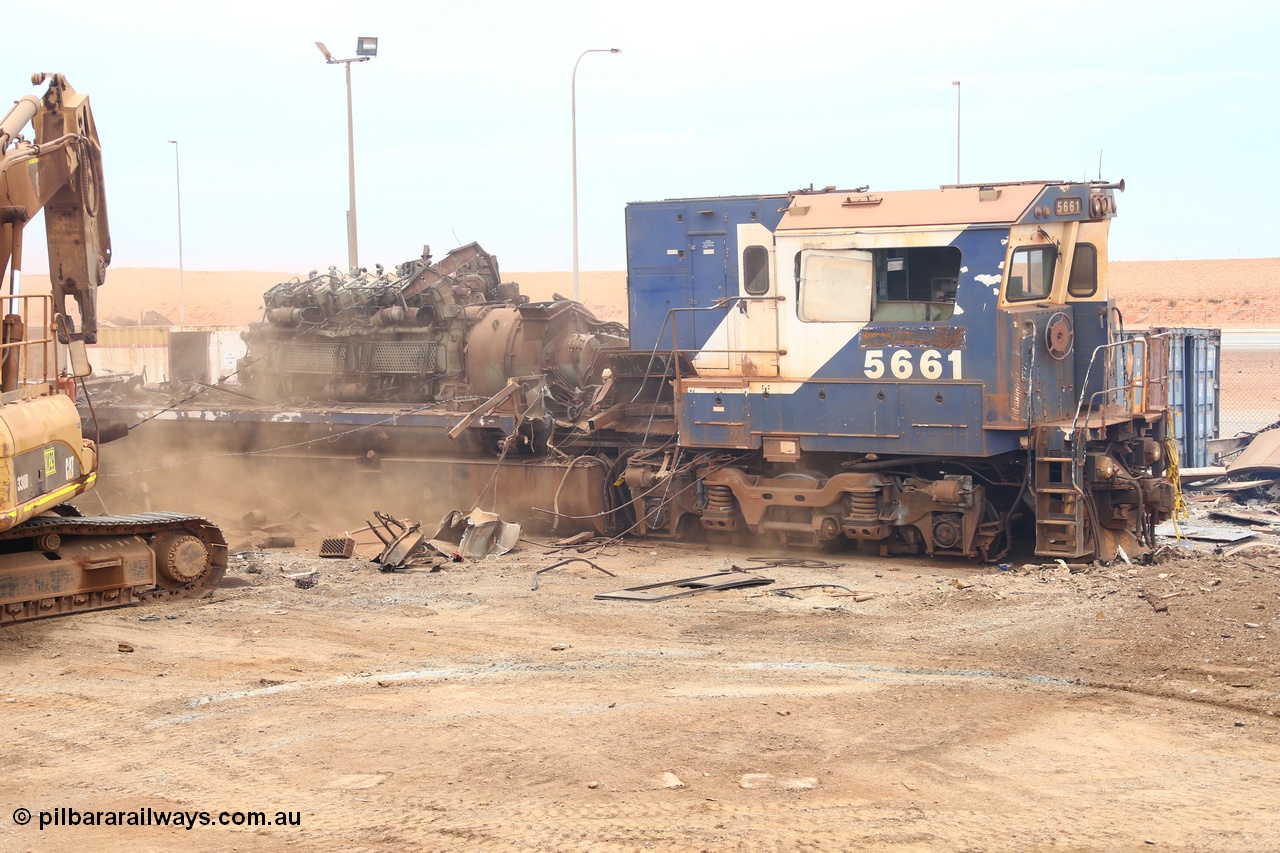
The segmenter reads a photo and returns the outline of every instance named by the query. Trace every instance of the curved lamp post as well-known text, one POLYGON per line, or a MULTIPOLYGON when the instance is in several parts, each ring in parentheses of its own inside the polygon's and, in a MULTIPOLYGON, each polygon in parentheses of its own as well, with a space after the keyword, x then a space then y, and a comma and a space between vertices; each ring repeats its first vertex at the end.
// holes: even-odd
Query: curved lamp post
POLYGON ((572 147, 573 218, 573 301, 580 301, 579 274, 578 206, 576 142, 576 75, 579 63, 587 54, 596 52, 616 54, 620 53, 620 49, 616 48, 608 49, 589 49, 582 52, 574 64, 571 89, 572 147))
POLYGON ((181 209, 180 174, 179 144, 177 140, 168 140, 168 143, 175 145, 175 171, 177 194, 177 214, 179 261, 179 325, 185 325, 184 267, 183 258, 182 224, 181 209))
POLYGON ((329 64, 345 64, 346 74, 348 125, 349 171, 349 207, 347 218, 349 269, 354 273, 358 268, 357 232, 352 103, 351 74, 351 63, 367 61, 377 55, 377 37, 358 37, 356 50, 357 56, 349 59, 338 59, 333 57, 322 42, 314 42, 329 64))
POLYGON ((957 80, 951 82, 956 87, 957 97, 957 127, 956 150, 956 183, 959 184, 961 180, 960 175, 960 122, 961 110, 960 91, 961 82, 957 80))

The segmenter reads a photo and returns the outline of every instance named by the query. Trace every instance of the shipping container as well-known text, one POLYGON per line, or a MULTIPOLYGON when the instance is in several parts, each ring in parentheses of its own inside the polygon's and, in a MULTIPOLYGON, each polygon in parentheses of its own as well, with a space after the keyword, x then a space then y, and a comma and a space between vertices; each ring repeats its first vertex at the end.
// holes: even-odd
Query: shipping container
MULTIPOLYGON (((1168 386, 1168 403, 1173 416, 1172 435, 1179 444, 1179 464, 1181 468, 1204 467, 1214 464, 1208 441, 1218 437, 1220 421, 1220 371, 1221 333, 1220 329, 1153 327, 1147 332, 1166 335, 1169 341, 1168 386)), ((1141 350, 1137 349, 1134 371, 1141 370, 1141 350)), ((1125 332, 1126 337, 1133 338, 1142 332, 1125 332)))
POLYGON ((227 326, 130 326, 99 328, 97 345, 88 347, 89 358, 96 374, 131 374, 143 376, 146 382, 155 383, 169 381, 198 381, 212 383, 227 379, 235 374, 237 360, 245 355, 246 345, 242 338, 243 327, 227 326))

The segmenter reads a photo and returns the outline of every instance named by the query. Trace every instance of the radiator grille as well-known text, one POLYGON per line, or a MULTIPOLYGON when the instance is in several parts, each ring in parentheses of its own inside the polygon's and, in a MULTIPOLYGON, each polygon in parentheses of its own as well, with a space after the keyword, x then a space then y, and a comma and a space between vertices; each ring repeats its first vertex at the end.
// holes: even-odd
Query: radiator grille
POLYGON ((344 349, 342 344, 332 343, 310 343, 295 342, 286 345, 276 352, 274 360, 276 370, 287 373, 337 374, 344 363, 344 349))
POLYGON ((373 344, 370 362, 370 371, 374 373, 407 374, 415 375, 435 371, 435 342, 386 342, 373 344))

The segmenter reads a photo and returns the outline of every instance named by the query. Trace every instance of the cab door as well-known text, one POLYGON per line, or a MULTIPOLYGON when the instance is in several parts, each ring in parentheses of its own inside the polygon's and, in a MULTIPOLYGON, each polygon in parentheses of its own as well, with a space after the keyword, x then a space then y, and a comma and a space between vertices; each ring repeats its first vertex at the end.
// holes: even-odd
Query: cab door
MULTIPOLYGON (((691 291, 688 306, 698 310, 678 312, 679 344, 681 349, 707 349, 713 334, 725 319, 729 309, 715 306, 727 295, 728 264, 725 233, 689 233, 689 249, 691 260, 691 291)), ((728 366, 728 353, 706 354, 711 357, 708 365, 728 366)))
POLYGON ((774 257, 771 234, 764 226, 757 224, 738 225, 738 244, 740 248, 738 293, 742 297, 730 314, 730 349, 734 354, 734 369, 743 377, 777 377, 779 373, 778 330, 778 283, 773 279, 774 257))

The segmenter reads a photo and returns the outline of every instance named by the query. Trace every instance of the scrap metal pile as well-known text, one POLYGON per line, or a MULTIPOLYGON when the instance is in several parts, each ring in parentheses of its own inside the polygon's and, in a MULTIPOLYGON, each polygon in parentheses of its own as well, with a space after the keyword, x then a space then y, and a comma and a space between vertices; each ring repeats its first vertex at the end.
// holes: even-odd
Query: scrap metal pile
POLYGON ((604 347, 626 345, 626 327, 599 320, 580 304, 564 300, 536 304, 520 294, 518 284, 502 282, 496 258, 474 243, 457 248, 433 264, 429 252, 386 271, 341 276, 336 270, 277 285, 265 294, 265 320, 245 336, 250 348, 238 375, 246 393, 263 401, 301 403, 419 403, 464 398, 483 399, 501 391, 511 378, 546 377, 549 399, 572 419, 590 398, 590 388, 600 383, 600 352, 604 347))
POLYGON ((1187 540, 1223 549, 1227 555, 1258 546, 1280 551, 1280 421, 1256 431, 1208 441, 1209 449, 1220 454, 1220 465, 1186 469, 1180 472, 1181 485, 1179 513, 1156 529, 1158 535, 1176 538, 1182 546, 1187 546, 1187 540))

